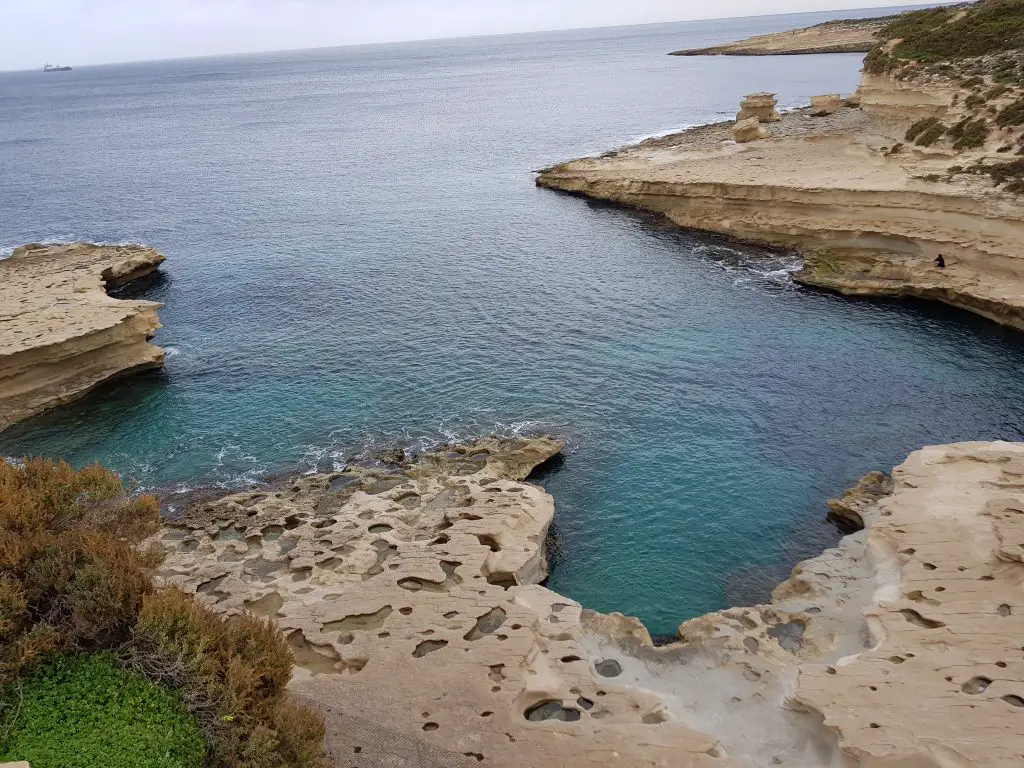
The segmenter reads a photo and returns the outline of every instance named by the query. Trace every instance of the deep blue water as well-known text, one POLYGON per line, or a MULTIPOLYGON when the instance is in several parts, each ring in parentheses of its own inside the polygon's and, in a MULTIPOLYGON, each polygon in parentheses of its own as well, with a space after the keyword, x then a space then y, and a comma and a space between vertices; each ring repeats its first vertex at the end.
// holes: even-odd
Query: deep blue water
POLYGON ((834 13, 84 68, 62 75, 0 74, 0 248, 36 240, 144 241, 169 255, 163 278, 142 294, 165 303, 158 342, 172 351, 165 372, 127 380, 3 434, 0 453, 60 455, 78 463, 101 459, 150 487, 238 484, 295 466, 330 466, 372 445, 520 429, 550 429, 571 439, 565 466, 543 479, 557 502, 552 586, 591 607, 640 615, 657 632, 671 632, 681 619, 757 596, 796 561, 834 540, 823 502, 869 470, 889 467, 922 444, 974 438, 1022 438, 1024 344, 1013 334, 964 314, 917 304, 853 302, 792 287, 784 270, 793 259, 680 232, 658 220, 534 188, 532 169, 620 144, 645 134, 726 118, 745 92, 769 88, 791 107, 817 93, 853 90, 860 57, 672 58, 665 52, 823 20, 834 13))

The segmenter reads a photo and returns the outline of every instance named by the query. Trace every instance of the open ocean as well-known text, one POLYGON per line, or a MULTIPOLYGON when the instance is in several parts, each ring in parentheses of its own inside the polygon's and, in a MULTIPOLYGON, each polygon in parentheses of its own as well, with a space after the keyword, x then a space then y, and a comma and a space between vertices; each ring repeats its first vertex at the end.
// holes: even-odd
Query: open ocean
POLYGON ((964 313, 917 303, 851 301, 797 288, 787 278, 797 259, 676 230, 658 219, 534 188, 533 169, 654 134, 731 117, 745 92, 777 91, 783 108, 807 103, 812 94, 854 90, 860 55, 677 59, 665 53, 827 20, 827 13, 75 68, 71 73, 0 73, 0 251, 25 242, 78 239, 149 244, 169 256, 161 278, 135 293, 165 303, 157 343, 170 350, 165 371, 119 382, 0 435, 0 454, 61 456, 80 464, 100 459, 148 488, 237 487, 294 467, 329 469, 368 449, 490 433, 548 431, 568 437, 570 447, 562 466, 541 479, 556 501, 550 586, 592 608, 639 615, 655 633, 670 633, 686 617, 761 598, 796 562, 837 541, 824 502, 872 469, 886 469, 923 444, 970 439, 1024 439, 1024 345, 1020 336, 964 313))

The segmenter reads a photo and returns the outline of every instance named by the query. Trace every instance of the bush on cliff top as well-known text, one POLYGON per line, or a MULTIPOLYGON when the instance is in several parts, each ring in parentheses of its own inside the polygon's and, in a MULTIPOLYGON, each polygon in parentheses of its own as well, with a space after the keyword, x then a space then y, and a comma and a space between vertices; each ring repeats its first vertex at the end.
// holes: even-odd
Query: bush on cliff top
POLYGON ((201 768, 205 751, 204 737, 192 717, 173 693, 137 674, 123 670, 110 654, 84 655, 57 658, 30 671, 19 685, 8 685, 4 699, 14 715, 9 731, 0 743, 0 760, 27 760, 36 768, 201 768))
MULTIPOLYGON (((206 765, 212 768, 318 768, 323 765, 323 723, 315 714, 295 706, 283 693, 293 665, 287 642, 275 625, 248 616, 228 622, 180 591, 155 589, 151 577, 160 557, 139 551, 136 544, 159 527, 159 505, 153 497, 129 497, 117 476, 97 465, 78 471, 66 464, 31 458, 18 465, 0 461, 0 684, 10 691, 41 662, 48 663, 57 655, 113 651, 122 663, 177 694, 203 731, 207 744, 206 765)), ((0 713, 9 728, 17 725, 17 708, 8 704, 0 713)))
MULTIPOLYGON (((992 55, 1024 48, 1024 0, 984 0, 974 4, 925 9, 900 15, 878 33, 879 44, 866 56, 864 68, 867 73, 876 74, 892 71, 905 61, 936 62, 947 62, 992 55), (886 49, 893 40, 898 40, 890 54, 886 49)), ((1015 72, 1013 77, 1004 76, 1003 81, 1016 82, 1015 72)))

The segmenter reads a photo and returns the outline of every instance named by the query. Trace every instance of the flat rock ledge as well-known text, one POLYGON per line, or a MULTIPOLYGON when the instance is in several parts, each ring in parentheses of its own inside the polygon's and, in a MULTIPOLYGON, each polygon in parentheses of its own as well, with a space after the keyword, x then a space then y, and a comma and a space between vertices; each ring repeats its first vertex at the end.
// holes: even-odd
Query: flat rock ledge
POLYGON ((661 214, 680 227, 716 233, 743 241, 794 249, 806 255, 806 267, 792 276, 799 283, 855 297, 917 297, 946 303, 1024 331, 1024 209, 1019 198, 974 175, 947 176, 957 162, 966 165, 992 148, 963 153, 907 147, 901 139, 908 124, 921 113, 913 104, 937 93, 913 90, 885 79, 865 77, 867 97, 864 110, 844 106, 833 113, 815 118, 807 109, 791 111, 771 126, 769 139, 736 144, 730 123, 704 126, 593 157, 563 163, 539 172, 538 186, 661 214), (899 103, 880 120, 878 104, 899 103), (941 253, 948 267, 939 270, 935 262, 941 253))
POLYGON ((889 477, 875 473, 831 506, 833 514, 864 529, 845 538, 838 547, 800 565, 776 591, 771 605, 726 610, 684 623, 677 644, 656 648, 638 620, 592 612, 540 585, 546 574, 544 541, 555 511, 551 496, 524 478, 563 449, 556 438, 538 438, 453 445, 394 466, 362 466, 300 479, 284 490, 253 490, 196 506, 149 542, 167 552, 160 579, 190 592, 230 617, 246 610, 277 621, 291 641, 298 667, 290 691, 325 714, 329 754, 336 766, 746 766, 931 768, 1022 765, 1024 751, 1024 443, 966 443, 918 450, 889 477))
POLYGON ((680 56, 728 55, 735 56, 788 55, 834 53, 869 52, 877 42, 876 35, 893 17, 887 18, 832 21, 810 27, 756 36, 732 43, 703 48, 676 51, 669 55, 680 56))
POLYGON ((112 377, 164 365, 164 351, 148 343, 160 325, 157 314, 160 304, 147 301, 118 300, 106 292, 154 272, 166 258, 156 251, 140 246, 111 246, 75 243, 58 245, 30 244, 17 248, 9 258, 0 260, 0 429, 58 405, 72 401, 112 377))

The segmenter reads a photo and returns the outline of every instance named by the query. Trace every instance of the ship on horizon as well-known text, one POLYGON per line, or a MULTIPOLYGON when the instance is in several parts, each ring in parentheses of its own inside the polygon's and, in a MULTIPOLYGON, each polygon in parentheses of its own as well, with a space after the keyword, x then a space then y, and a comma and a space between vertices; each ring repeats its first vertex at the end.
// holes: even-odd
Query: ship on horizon
POLYGON ((67 66, 55 65, 49 64, 45 64, 43 68, 43 72, 56 72, 71 71, 73 67, 67 66))

